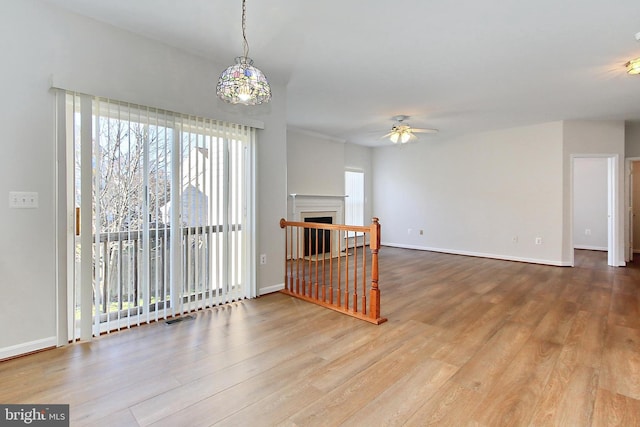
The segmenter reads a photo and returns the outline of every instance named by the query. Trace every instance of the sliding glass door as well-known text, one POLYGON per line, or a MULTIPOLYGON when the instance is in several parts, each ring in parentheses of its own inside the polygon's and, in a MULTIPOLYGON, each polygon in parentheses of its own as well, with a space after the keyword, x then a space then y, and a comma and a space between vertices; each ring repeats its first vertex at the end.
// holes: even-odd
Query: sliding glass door
POLYGON ((168 317, 251 296, 255 287, 255 280, 251 267, 253 257, 254 153, 254 130, 248 127, 177 114, 89 96, 66 93, 65 109, 68 165, 74 165, 67 172, 69 185, 68 208, 76 218, 72 249, 73 268, 68 280, 69 339, 87 339, 94 335, 168 317))

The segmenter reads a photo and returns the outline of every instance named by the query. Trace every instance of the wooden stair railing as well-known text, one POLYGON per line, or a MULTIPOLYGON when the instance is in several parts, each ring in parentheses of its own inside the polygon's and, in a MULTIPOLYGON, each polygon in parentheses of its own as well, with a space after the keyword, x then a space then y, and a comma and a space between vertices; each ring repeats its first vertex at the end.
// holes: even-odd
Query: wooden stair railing
POLYGON ((378 285, 378 253, 380 246, 380 226, 378 218, 373 218, 371 226, 358 226, 305 222, 291 222, 284 219, 280 219, 280 227, 285 229, 285 267, 284 288, 281 292, 375 324, 380 324, 388 320, 380 316, 380 291, 378 285))

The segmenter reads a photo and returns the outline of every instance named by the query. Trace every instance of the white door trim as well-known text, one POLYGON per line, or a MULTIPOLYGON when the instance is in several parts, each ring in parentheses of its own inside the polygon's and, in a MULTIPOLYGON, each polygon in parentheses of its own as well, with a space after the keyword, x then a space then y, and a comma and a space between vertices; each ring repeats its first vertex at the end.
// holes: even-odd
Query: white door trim
POLYGON ((575 266, 573 246, 574 238, 573 233, 574 211, 574 169, 575 159, 582 158, 607 158, 607 193, 608 215, 608 240, 607 249, 609 266, 623 266, 624 262, 620 260, 619 253, 619 229, 620 231, 618 185, 620 174, 618 165, 619 163, 619 154, 570 154, 571 181, 570 192, 570 217, 569 232, 571 244, 570 265, 575 266))
POLYGON ((640 161, 640 157, 629 157, 625 159, 625 261, 633 261, 633 239, 632 237, 634 232, 633 215, 633 203, 632 182, 631 178, 632 174, 632 163, 635 162, 640 161))

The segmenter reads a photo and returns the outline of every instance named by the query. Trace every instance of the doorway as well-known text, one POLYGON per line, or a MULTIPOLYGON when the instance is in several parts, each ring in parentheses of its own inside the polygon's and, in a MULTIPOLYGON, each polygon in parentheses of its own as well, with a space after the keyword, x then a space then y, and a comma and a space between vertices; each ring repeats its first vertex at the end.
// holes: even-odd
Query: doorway
POLYGON ((626 165, 627 175, 626 189, 627 193, 626 197, 627 203, 627 216, 626 221, 627 225, 626 234, 627 239, 626 244, 626 261, 633 261, 635 253, 640 253, 640 158, 629 158, 626 165))
POLYGON ((571 265, 575 265, 575 249, 591 250, 607 252, 607 266, 618 266, 617 206, 617 155, 572 155, 572 189, 571 193, 572 213, 572 223, 571 230, 572 240, 571 265))

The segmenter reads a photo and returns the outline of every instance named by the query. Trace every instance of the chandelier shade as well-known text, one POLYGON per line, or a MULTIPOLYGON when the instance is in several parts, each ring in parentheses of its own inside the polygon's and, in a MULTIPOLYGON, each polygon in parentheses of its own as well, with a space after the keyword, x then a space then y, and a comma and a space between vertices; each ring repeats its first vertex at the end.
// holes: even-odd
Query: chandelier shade
POLYGON ((269 102, 271 98, 271 89, 266 77, 262 71, 253 66, 253 60, 245 56, 241 56, 234 59, 236 63, 223 71, 217 83, 217 93, 218 97, 227 102, 233 104, 256 105, 269 102))

